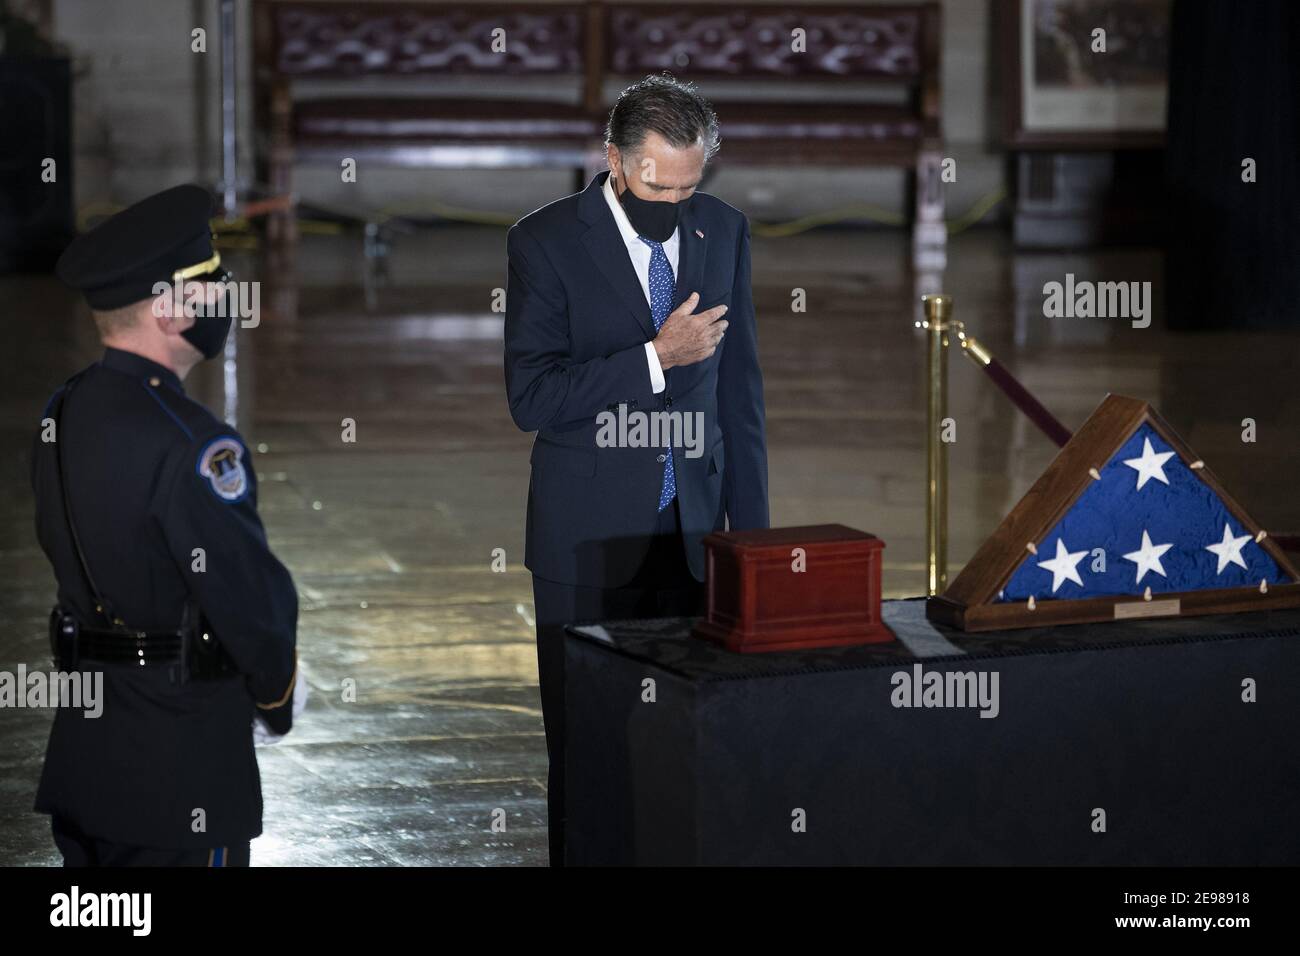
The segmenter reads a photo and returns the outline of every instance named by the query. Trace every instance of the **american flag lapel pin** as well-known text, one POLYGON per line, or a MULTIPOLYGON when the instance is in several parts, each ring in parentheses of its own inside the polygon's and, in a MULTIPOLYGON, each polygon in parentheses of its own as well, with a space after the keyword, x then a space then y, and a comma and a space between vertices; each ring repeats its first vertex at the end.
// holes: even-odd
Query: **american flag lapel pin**
POLYGON ((695 235, 700 238, 704 238, 704 234, 701 230, 697 229, 695 231, 695 235))

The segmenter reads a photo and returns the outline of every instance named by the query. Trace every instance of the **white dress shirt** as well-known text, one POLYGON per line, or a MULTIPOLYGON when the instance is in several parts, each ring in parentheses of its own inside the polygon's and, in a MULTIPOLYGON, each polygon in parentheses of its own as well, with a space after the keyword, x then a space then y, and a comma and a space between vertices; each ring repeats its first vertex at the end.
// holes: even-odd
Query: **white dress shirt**
MULTIPOLYGON (((648 303, 651 299, 649 285, 649 270, 653 249, 638 237, 616 195, 612 176, 607 178, 603 188, 604 197, 611 209, 648 303)), ((663 392, 666 386, 662 368, 652 341, 645 344, 653 394, 663 392)), ((679 230, 675 229, 669 239, 661 243, 675 278, 678 270, 679 248, 679 230)))

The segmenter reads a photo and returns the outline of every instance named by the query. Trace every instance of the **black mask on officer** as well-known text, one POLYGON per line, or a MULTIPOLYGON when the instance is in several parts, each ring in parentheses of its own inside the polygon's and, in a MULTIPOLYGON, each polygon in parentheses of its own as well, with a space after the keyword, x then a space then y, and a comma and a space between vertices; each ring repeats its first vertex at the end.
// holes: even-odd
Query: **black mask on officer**
POLYGON ((196 317, 193 325, 181 332, 182 337, 200 352, 205 359, 211 359, 221 354, 233 323, 234 305, 230 288, 224 286, 232 280, 230 272, 224 270, 199 278, 198 282, 222 284, 219 297, 211 303, 204 299, 186 303, 186 312, 196 317))
POLYGON ((690 201, 691 197, 677 202, 653 201, 641 199, 634 194, 625 180, 621 195, 615 190, 632 226, 640 236, 659 242, 665 242, 672 236, 678 225, 682 212, 690 201))

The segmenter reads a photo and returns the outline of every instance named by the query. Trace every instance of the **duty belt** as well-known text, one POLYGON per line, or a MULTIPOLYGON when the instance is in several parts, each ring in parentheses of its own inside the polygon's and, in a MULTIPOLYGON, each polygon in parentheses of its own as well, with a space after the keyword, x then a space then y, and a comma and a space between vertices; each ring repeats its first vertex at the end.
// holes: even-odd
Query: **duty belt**
POLYGON ((117 630, 84 627, 76 618, 59 607, 55 607, 51 616, 51 648, 57 668, 70 671, 85 663, 137 670, 171 668, 173 677, 201 680, 211 680, 234 676, 239 670, 208 632, 186 634, 180 631, 143 631, 124 629, 117 630))

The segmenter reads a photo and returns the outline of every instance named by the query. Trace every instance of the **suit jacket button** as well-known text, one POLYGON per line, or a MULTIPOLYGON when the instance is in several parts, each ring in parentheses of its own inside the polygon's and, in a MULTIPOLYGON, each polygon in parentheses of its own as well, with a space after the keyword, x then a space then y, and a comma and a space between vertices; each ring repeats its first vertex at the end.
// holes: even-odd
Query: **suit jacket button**
POLYGON ((671 396, 666 398, 666 406, 670 408, 673 404, 673 400, 671 396))
POLYGON ((667 454, 659 454, 656 460, 660 463, 665 463, 667 460, 667 454))

